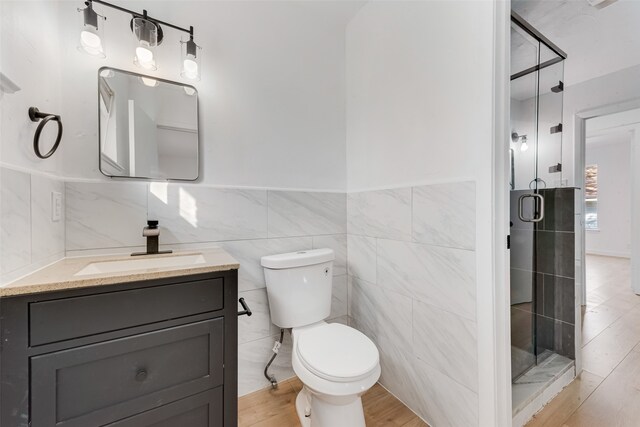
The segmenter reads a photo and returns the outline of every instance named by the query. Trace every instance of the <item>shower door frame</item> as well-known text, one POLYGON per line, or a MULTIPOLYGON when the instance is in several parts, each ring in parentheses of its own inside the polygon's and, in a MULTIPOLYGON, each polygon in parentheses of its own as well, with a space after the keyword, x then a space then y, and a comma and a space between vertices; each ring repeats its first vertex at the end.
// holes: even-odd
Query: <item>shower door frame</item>
MULTIPOLYGON (((534 179, 530 182, 536 182, 533 189, 529 183, 530 194, 541 196, 540 206, 536 202, 534 209, 534 216, 539 206, 543 210, 544 200, 539 191, 539 163, 538 152, 540 144, 539 136, 540 104, 540 74, 542 70, 566 60, 567 54, 530 24, 516 12, 511 9, 510 18, 510 27, 514 25, 532 38, 537 44, 537 60, 535 65, 510 75, 510 83, 516 80, 535 73, 536 87, 535 120, 534 130, 535 140, 534 179), (542 45, 547 48, 557 56, 543 62, 541 57, 542 45)), ((532 306, 532 317, 531 349, 534 363, 517 375, 518 377, 524 374, 527 370, 536 365, 539 354, 538 344, 537 321, 536 313, 538 313, 537 302, 537 274, 531 282, 532 306)), ((533 247, 537 248, 536 241, 537 237, 536 228, 536 221, 528 221, 533 223, 532 238, 533 247)), ((534 266, 536 265, 537 252, 534 248, 532 263, 533 272, 537 271, 534 266)), ((513 366, 511 366, 510 374, 513 382, 513 366)), ((511 198, 512 191, 518 191, 513 187, 508 197, 511 198)), ((515 175, 512 174, 513 182, 511 188, 515 183, 515 175)), ((510 168, 514 167, 513 160, 510 161, 510 168)), ((509 207, 508 211, 509 217, 513 214, 509 207)), ((511 277, 509 277, 508 286, 511 286, 511 277)), ((510 326, 513 320, 510 313, 510 326)), ((562 147, 559 154, 562 156, 562 147)), ((521 208, 521 202, 519 202, 519 208, 521 208)), ((513 332, 510 327, 510 334, 513 332)))

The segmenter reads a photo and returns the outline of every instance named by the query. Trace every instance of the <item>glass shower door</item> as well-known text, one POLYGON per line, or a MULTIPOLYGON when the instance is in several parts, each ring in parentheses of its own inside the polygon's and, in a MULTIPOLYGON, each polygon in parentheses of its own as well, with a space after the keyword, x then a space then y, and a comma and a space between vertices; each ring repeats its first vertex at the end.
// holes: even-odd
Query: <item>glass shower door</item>
POLYGON ((562 84, 563 59, 520 27, 512 23, 511 35, 512 45, 511 110, 511 177, 510 181, 511 213, 511 330, 512 352, 512 379, 516 379, 536 364, 549 346, 548 341, 553 339, 553 330, 549 331, 542 317, 543 275, 540 270, 541 260, 554 256, 554 246, 543 248, 540 231, 544 229, 544 215, 553 209, 553 195, 549 189, 562 185, 562 84), (545 335, 539 332, 544 329, 545 335))
POLYGON ((521 198, 533 193, 530 184, 537 187, 537 158, 536 154, 538 102, 538 79, 536 69, 539 57, 539 43, 519 27, 512 23, 511 34, 512 53, 511 58, 511 145, 510 149, 511 167, 510 193, 511 277, 511 349, 512 379, 516 379, 536 363, 535 280, 534 248, 535 248, 533 223, 520 220, 519 213, 531 216, 530 203, 523 204, 522 209, 530 209, 526 212, 519 212, 521 198))

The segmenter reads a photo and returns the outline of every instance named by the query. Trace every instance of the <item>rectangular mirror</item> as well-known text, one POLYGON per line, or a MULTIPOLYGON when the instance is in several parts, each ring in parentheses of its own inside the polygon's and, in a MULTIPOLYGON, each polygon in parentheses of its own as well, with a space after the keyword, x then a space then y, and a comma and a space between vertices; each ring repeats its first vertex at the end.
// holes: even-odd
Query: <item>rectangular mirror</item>
POLYGON ((191 86, 115 69, 103 67, 99 70, 98 79, 99 114, 99 159, 100 171, 105 175, 112 177, 194 181, 199 176, 198 98, 196 89, 191 86))

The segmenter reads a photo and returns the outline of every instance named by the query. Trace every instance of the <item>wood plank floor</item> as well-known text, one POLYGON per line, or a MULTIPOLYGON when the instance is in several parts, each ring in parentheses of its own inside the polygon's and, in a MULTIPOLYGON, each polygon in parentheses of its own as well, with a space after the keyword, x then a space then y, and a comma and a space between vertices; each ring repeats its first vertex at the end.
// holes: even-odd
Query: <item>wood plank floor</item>
POLYGON ((579 378, 566 388, 526 425, 529 427, 640 427, 640 297, 631 292, 630 263, 628 259, 597 256, 587 256, 587 306, 583 310, 583 372, 579 378))
MULTIPOLYGON (((238 423, 239 427, 296 427, 300 425, 295 408, 295 399, 302 386, 301 382, 296 378, 281 382, 277 390, 266 389, 239 398, 239 406, 238 423)), ((362 397, 367 427, 429 427, 423 421, 380 385, 376 384, 362 397)))

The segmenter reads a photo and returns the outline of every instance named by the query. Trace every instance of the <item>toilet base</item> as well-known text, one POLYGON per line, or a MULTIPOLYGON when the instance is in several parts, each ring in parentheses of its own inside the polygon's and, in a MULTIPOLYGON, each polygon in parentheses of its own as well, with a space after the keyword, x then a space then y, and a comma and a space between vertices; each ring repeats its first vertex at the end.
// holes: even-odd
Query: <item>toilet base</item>
POLYGON ((302 427, 311 427, 311 421, 310 417, 305 416, 307 411, 311 412, 310 411, 310 406, 308 403, 308 394, 303 386, 303 388, 297 395, 295 404, 297 413, 302 427))
POLYGON ((296 398, 296 410, 302 427, 366 427, 361 398, 358 396, 353 396, 346 401, 342 398, 337 398, 330 396, 325 396, 333 402, 330 402, 311 392, 310 392, 305 385, 296 398))

